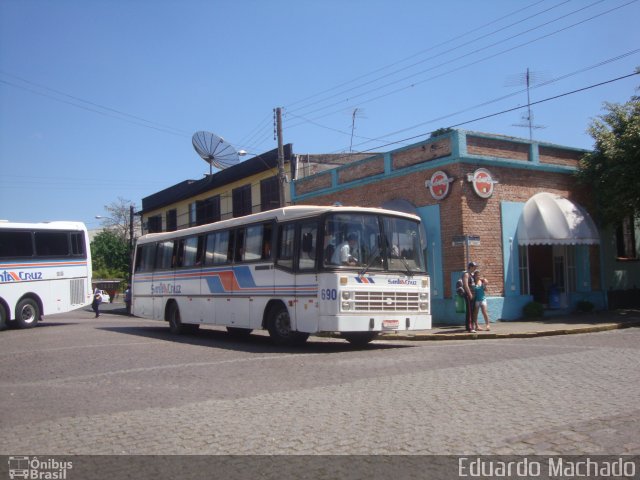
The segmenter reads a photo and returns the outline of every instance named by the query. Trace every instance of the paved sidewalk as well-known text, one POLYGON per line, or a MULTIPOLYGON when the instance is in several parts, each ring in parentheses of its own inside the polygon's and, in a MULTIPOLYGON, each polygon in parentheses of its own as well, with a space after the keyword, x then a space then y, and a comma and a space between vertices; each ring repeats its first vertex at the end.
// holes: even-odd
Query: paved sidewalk
MULTIPOLYGON (((605 311, 590 313, 578 313, 564 316, 548 317, 535 321, 500 321, 491 323, 490 331, 479 331, 475 333, 466 333, 464 326, 438 325, 429 330, 409 332, 383 333, 381 338, 387 339, 410 340, 474 340, 504 338, 521 338, 596 332, 634 327, 640 327, 640 309, 618 309, 620 310, 605 311)), ((480 324, 480 328, 484 328, 483 320, 480 324)))

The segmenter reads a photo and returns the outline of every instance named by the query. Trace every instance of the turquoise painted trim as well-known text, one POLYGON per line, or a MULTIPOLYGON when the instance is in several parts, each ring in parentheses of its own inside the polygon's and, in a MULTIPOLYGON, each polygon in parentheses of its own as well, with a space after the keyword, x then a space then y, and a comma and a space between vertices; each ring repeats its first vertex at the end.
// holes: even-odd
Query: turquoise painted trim
POLYGON ((531 143, 529 146, 529 161, 534 164, 538 165, 540 164, 539 157, 539 145, 536 143, 531 143))
POLYGON ((520 283, 518 245, 517 240, 517 229, 519 220, 525 204, 521 202, 509 202, 503 201, 500 206, 501 210, 502 232, 503 258, 503 264, 504 286, 505 297, 515 297, 520 296, 521 287, 520 283))
POLYGON ((466 136, 463 132, 455 130, 451 136, 451 140, 452 158, 459 158, 467 155, 467 149, 466 136))
POLYGON ((584 245, 575 245, 576 279, 576 292, 590 292, 591 290, 590 268, 589 247, 584 245))
POLYGON ((526 138, 497 135, 480 132, 465 130, 459 129, 461 130, 455 130, 466 136, 470 136, 495 140, 499 140, 513 143, 526 144, 534 143, 543 147, 556 148, 566 150, 572 150, 572 151, 588 153, 591 150, 587 150, 577 147, 573 147, 552 143, 537 141, 533 142, 529 139, 524 139, 526 138))
POLYGON ((560 165, 534 163, 514 160, 505 159, 500 157, 492 157, 468 154, 468 155, 459 159, 459 162, 464 163, 471 163, 480 166, 492 166, 515 169, 526 170, 533 170, 550 173, 556 173, 571 174, 577 171, 577 167, 573 167, 560 165))
POLYGON ((390 152, 386 152, 388 153, 384 153, 383 157, 384 161, 384 171, 385 175, 388 175, 392 170, 392 156, 390 152))
POLYGON ((420 217, 426 232, 427 252, 427 268, 430 276, 431 284, 431 298, 434 299, 444 298, 444 291, 442 255, 442 240, 440 216, 440 204, 417 208, 417 213, 420 217))

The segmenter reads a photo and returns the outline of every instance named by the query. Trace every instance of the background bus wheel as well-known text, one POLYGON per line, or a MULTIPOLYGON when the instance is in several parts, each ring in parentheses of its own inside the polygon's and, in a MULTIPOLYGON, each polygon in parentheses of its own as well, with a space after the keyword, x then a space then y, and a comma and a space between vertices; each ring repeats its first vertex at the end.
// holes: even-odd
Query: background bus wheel
POLYGON ((3 330, 7 328, 7 317, 8 317, 3 306, 3 305, 0 304, 0 330, 3 330))
POLYGON ((288 311, 284 306, 279 306, 272 310, 268 323, 268 329, 270 336, 275 343, 279 345, 296 345, 303 344, 307 339, 309 335, 308 333, 297 332, 292 330, 290 318, 288 311))
POLYGON ((19 302, 16 308, 16 321, 18 328, 30 328, 35 326, 40 316, 39 308, 36 302, 33 299, 27 298, 19 302))
POLYGON ((249 336, 251 334, 252 330, 253 329, 226 326, 226 329, 229 334, 230 335, 234 337, 240 338, 244 338, 249 336))
POLYGON ((364 346, 372 341, 378 336, 378 332, 345 332, 341 335, 350 343, 357 346, 364 346))
POLYGON ((168 310, 168 318, 170 330, 172 334, 180 335, 183 334, 196 333, 199 329, 200 324, 182 324, 181 319, 179 308, 176 303, 171 303, 168 310))

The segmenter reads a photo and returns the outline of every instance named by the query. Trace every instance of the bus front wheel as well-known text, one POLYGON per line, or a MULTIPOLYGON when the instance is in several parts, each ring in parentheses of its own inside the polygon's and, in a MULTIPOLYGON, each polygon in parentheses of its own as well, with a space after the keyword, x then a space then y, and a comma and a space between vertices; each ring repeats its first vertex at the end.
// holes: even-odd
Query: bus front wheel
POLYGON ((16 308, 16 320, 18 328, 31 328, 35 326, 40 317, 40 313, 38 305, 36 301, 29 298, 25 298, 19 302, 16 308))
POLYGON ((171 303, 169 307, 167 316, 171 333, 177 335, 193 333, 197 332, 199 328, 199 324, 182 324, 181 317, 178 305, 175 303, 171 303))
POLYGON ((308 333, 294 331, 291 326, 290 316, 288 311, 285 306, 280 306, 273 309, 269 318, 267 326, 270 336, 275 343, 279 345, 299 345, 305 343, 309 336, 308 333))

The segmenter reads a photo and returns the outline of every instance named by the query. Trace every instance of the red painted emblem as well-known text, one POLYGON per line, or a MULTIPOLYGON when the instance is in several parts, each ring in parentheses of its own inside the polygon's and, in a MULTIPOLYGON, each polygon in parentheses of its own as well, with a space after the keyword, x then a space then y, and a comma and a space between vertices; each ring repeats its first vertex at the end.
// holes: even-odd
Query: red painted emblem
POLYGON ((479 197, 484 198, 489 198, 492 196, 494 189, 494 185, 499 182, 495 181, 491 174, 488 170, 483 168, 479 168, 472 174, 468 176, 469 181, 472 182, 474 190, 479 197))
POLYGON ((441 171, 437 171, 433 173, 430 180, 425 181, 425 186, 428 187, 433 198, 437 200, 441 200, 447 196, 450 190, 450 185, 454 179, 448 176, 445 172, 441 171))

